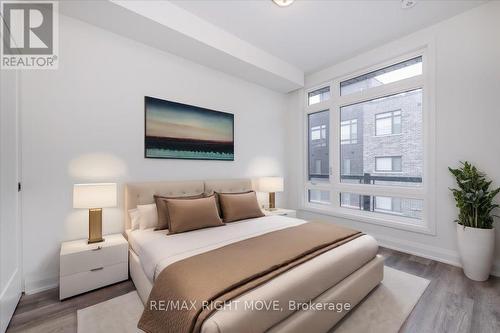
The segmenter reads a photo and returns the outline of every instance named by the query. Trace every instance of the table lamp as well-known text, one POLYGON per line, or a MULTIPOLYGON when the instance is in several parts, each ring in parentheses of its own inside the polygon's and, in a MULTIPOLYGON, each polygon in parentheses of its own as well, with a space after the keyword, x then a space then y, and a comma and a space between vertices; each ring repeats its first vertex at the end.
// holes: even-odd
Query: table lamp
POLYGON ((91 184, 75 184, 73 190, 73 208, 85 208, 89 209, 89 234, 88 243, 95 243, 105 241, 102 237, 102 208, 109 207, 116 207, 117 203, 117 187, 115 183, 95 183, 91 184))
POLYGON ((284 188, 284 183, 282 177, 263 177, 258 180, 258 191, 263 192, 269 192, 269 210, 276 210, 275 203, 275 192, 282 192, 284 188))

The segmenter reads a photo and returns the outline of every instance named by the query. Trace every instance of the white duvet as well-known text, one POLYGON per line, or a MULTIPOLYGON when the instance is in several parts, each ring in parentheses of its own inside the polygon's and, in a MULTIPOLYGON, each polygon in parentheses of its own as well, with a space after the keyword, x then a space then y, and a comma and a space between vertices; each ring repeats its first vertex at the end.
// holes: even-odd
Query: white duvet
POLYGON ((189 232, 171 235, 165 235, 169 232, 165 230, 159 231, 147 230, 135 230, 129 233, 129 241, 132 248, 139 257, 144 271, 152 283, 155 279, 164 268, 177 261, 233 243, 270 232, 295 226, 306 223, 306 221, 294 218, 279 216, 266 216, 259 218, 251 219, 230 223, 220 227, 202 229, 189 232))

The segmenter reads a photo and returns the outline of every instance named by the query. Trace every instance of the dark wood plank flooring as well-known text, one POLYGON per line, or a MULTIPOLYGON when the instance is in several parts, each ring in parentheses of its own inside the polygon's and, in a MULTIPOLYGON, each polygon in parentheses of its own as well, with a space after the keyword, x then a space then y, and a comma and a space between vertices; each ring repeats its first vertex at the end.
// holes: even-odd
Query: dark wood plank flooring
MULTIPOLYGON (((500 278, 491 277, 487 282, 475 282, 468 279, 464 276, 460 268, 380 247, 380 252, 385 258, 385 264, 390 267, 429 279, 430 284, 414 309, 401 328, 399 332, 437 333, 441 332, 452 333, 458 332, 483 333, 500 333, 500 278)), ((132 281, 125 281, 114 285, 71 298, 62 302, 58 301, 58 288, 31 295, 23 295, 6 332, 34 332, 38 333, 53 332, 76 332, 76 310, 81 309, 129 292, 135 289, 132 281)))

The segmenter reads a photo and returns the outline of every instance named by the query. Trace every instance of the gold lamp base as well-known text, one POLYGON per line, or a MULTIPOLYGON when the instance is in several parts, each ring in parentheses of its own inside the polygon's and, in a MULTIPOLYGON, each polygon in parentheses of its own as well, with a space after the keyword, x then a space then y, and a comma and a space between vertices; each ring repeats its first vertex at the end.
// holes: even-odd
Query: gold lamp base
POLYGON ((89 209, 89 233, 88 244, 101 242, 105 240, 102 237, 102 209, 100 208, 92 208, 94 209, 89 209))
POLYGON ((268 210, 271 211, 277 210, 275 206, 275 192, 270 192, 269 195, 269 206, 268 210))

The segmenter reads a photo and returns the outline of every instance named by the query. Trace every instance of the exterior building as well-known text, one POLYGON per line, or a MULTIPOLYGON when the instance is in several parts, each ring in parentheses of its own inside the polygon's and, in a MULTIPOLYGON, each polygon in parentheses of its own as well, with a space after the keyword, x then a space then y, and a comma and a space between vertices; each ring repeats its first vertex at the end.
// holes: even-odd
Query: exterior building
MULTIPOLYGON (((423 170, 422 96, 422 90, 414 90, 408 92, 347 106, 341 108, 341 181, 346 182, 385 185, 410 186, 421 186, 423 170)), ((362 193, 342 193, 341 198, 341 205, 345 207, 382 212, 410 217, 419 218, 422 210, 422 204, 421 200, 399 198, 362 196, 362 193)))

